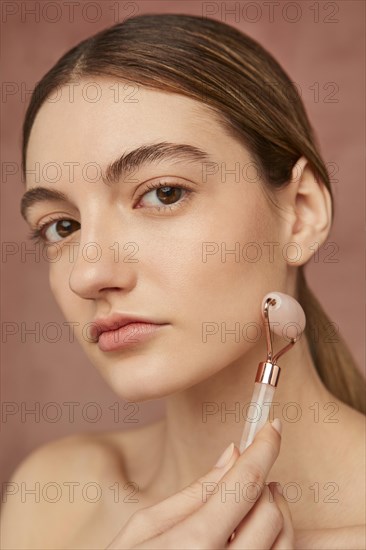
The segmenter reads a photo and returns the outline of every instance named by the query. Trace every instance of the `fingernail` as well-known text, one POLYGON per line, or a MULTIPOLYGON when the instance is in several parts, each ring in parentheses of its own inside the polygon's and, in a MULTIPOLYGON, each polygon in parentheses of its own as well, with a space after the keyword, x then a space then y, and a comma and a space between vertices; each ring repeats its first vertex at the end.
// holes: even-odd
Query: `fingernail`
POLYGON ((282 424, 280 419, 279 418, 275 418, 271 424, 274 429, 281 435, 282 431, 282 424))
POLYGON ((281 484, 278 481, 275 486, 275 487, 277 491, 280 495, 283 495, 283 492, 281 484))
POLYGON ((268 488, 272 495, 273 498, 274 496, 274 484, 275 483, 272 482, 268 483, 268 488))
POLYGON ((215 467, 221 468, 227 465, 229 462, 232 456, 234 448, 234 443, 232 442, 224 451, 220 457, 219 458, 215 465, 215 467))
POLYGON ((270 482, 268 485, 269 488, 271 492, 273 497, 275 496, 274 492, 276 491, 278 494, 282 495, 282 488, 279 482, 270 482))

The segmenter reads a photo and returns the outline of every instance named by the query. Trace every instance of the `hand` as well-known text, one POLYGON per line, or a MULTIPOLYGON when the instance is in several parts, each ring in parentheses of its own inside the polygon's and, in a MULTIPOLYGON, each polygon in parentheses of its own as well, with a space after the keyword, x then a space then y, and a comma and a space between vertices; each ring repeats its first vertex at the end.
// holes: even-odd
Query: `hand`
POLYGON ((126 524, 107 548, 107 550, 120 549, 216 549, 220 548, 239 549, 294 549, 294 534, 289 507, 281 494, 275 491, 273 485, 269 488, 265 483, 266 478, 279 453, 282 436, 267 422, 256 435, 252 444, 240 455, 238 448, 234 447, 232 455, 224 466, 212 468, 207 474, 179 492, 157 504, 139 510, 132 515, 126 524), (228 540, 235 529, 235 534, 232 540, 228 540))

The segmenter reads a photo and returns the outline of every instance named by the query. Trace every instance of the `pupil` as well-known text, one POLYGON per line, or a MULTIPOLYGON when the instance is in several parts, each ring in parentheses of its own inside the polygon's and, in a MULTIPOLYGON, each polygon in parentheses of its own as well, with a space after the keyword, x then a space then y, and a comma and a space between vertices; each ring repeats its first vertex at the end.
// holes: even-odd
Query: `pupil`
POLYGON ((166 186, 167 187, 162 187, 157 190, 158 198, 164 202, 166 202, 166 199, 168 199, 168 204, 170 204, 176 200, 177 200, 181 197, 174 197, 175 193, 176 193, 180 194, 181 190, 178 188, 166 186), (161 192, 163 193, 163 196, 160 196, 161 192))
POLYGON ((71 222, 68 220, 62 220, 58 222, 57 221, 56 227, 57 233, 62 237, 64 237, 68 235, 67 229, 69 229, 71 225, 71 222), (66 227, 63 227, 63 225, 66 225, 66 227))

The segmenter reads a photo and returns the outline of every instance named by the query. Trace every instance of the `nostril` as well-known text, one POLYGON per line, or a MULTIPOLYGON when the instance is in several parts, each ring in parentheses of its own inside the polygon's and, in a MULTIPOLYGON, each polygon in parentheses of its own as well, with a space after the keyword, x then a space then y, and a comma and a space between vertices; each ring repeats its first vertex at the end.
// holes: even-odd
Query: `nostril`
POLYGON ((100 288, 100 292, 109 291, 119 291, 120 289, 120 287, 106 287, 101 289, 100 288))

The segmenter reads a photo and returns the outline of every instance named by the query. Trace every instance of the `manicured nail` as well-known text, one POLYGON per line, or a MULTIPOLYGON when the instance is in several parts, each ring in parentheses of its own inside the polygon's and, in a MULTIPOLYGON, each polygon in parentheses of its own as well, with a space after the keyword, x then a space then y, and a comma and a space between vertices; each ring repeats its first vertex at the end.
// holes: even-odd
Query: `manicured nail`
POLYGON ((282 433, 282 424, 280 419, 279 418, 275 418, 271 424, 274 429, 280 434, 282 433))
POLYGON ((229 462, 232 456, 234 448, 234 443, 232 442, 224 451, 220 457, 219 458, 215 465, 215 467, 221 468, 227 465, 229 462))
POLYGON ((281 484, 278 481, 275 486, 275 487, 277 491, 280 495, 283 495, 283 492, 281 484))

